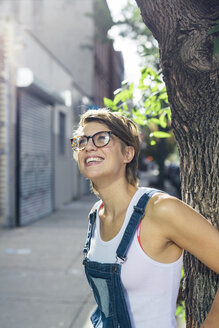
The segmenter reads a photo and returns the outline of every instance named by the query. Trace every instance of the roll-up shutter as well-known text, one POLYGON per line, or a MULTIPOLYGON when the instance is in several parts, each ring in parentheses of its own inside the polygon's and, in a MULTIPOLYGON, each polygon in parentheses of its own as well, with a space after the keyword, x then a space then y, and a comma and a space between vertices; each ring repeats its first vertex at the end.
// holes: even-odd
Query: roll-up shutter
POLYGON ((52 116, 51 107, 42 100, 25 91, 21 90, 19 92, 19 175, 19 202, 19 225, 23 225, 42 217, 52 212, 52 189, 53 184, 52 149, 52 137, 51 132, 52 116))

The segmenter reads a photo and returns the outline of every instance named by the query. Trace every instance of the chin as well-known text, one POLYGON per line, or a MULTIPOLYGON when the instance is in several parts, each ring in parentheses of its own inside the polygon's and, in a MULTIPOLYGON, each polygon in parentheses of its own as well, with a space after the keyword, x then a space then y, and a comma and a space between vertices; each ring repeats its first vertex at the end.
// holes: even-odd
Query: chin
POLYGON ((86 178, 92 181, 92 183, 95 179, 95 181, 100 178, 101 178, 102 175, 100 175, 100 172, 87 172, 87 170, 83 171, 85 170, 80 170, 81 174, 86 178))

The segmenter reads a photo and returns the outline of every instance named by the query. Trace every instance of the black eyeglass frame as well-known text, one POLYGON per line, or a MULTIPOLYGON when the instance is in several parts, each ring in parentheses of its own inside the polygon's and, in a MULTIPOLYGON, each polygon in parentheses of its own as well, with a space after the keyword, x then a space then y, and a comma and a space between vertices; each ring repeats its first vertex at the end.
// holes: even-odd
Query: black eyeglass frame
POLYGON ((111 131, 100 131, 91 136, 78 136, 71 138, 70 139, 71 144, 72 148, 72 150, 76 150, 80 151, 84 149, 85 149, 85 146, 86 147, 88 143, 90 138, 91 138, 94 145, 98 148, 102 148, 106 146, 107 144, 108 146, 108 144, 110 140, 111 134, 115 134, 111 131), (109 138, 107 142, 107 143, 101 146, 99 146, 95 144, 95 140, 94 139, 96 135, 100 134, 102 133, 107 133, 109 138), (78 144, 76 144, 77 140, 81 137, 86 138, 86 143, 84 147, 83 148, 79 149, 78 144))

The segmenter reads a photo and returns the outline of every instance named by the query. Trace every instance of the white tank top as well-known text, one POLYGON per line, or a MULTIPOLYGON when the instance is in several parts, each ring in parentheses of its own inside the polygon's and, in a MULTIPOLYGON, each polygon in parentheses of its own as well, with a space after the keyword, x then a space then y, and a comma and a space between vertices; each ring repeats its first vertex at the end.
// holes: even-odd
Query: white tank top
MULTIPOLYGON (((176 313, 176 303, 180 281, 183 255, 175 262, 166 264, 158 262, 149 257, 143 250, 139 244, 136 232, 132 243, 127 254, 127 258, 126 262, 122 264, 121 278, 124 288, 126 300, 133 328, 176 328, 175 311, 176 313)), ((90 249, 88 253, 88 258, 92 261, 96 261, 102 263, 116 263, 116 251, 132 214, 135 206, 140 198, 149 188, 139 188, 134 195, 128 207, 123 224, 118 234, 111 240, 106 242, 101 239, 100 234, 100 222, 98 212, 99 208, 102 203, 101 199, 97 204, 97 215, 92 237, 90 249)))

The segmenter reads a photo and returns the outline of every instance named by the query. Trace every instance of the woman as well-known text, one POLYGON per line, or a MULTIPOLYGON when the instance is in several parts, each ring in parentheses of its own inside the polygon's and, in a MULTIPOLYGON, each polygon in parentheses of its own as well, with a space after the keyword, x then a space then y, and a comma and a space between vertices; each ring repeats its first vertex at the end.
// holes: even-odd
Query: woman
MULTIPOLYGON (((87 111, 81 118, 76 135, 72 140, 72 146, 82 175, 91 181, 94 192, 99 195, 100 199, 94 206, 89 217, 88 235, 84 251, 85 258, 83 262, 88 281, 92 289, 98 306, 91 318, 94 327, 149 328, 176 328, 175 316, 176 302, 179 287, 183 253, 183 249, 188 250, 214 271, 219 272, 219 233, 201 215, 181 201, 158 190, 147 188, 138 188, 137 165, 140 146, 139 135, 136 125, 129 119, 105 109, 87 111)), ((219 327, 218 314, 218 292, 212 311, 205 323, 207 327, 214 328, 219 327)))

